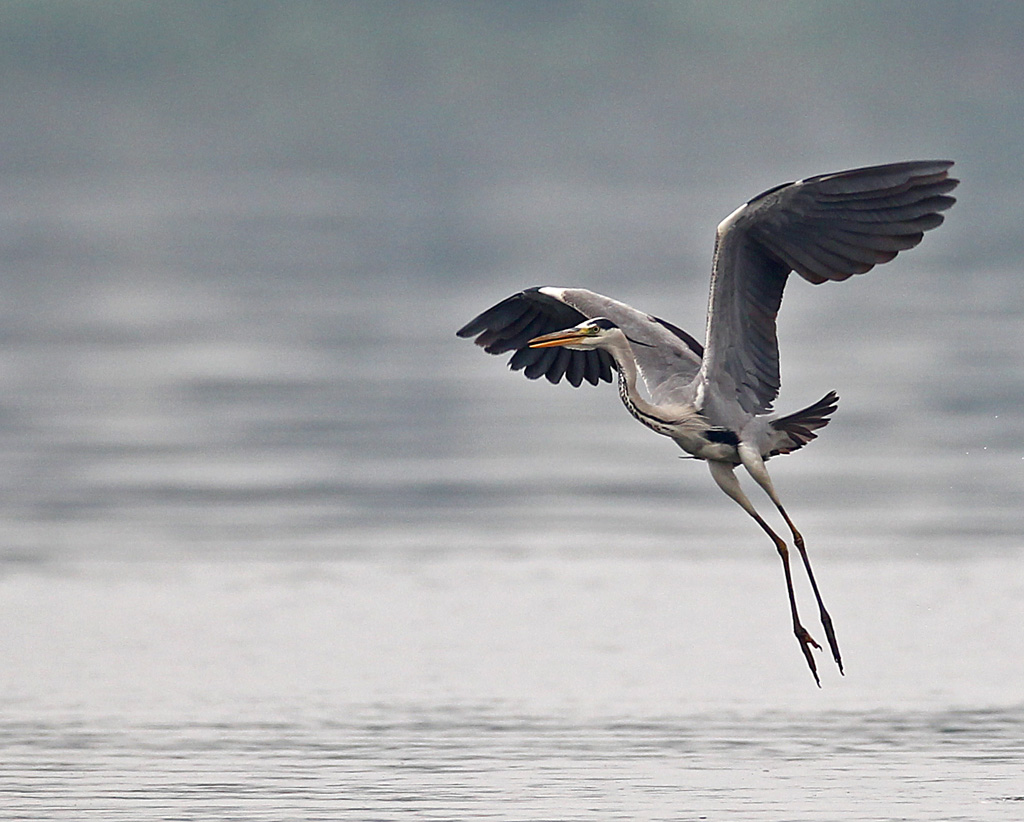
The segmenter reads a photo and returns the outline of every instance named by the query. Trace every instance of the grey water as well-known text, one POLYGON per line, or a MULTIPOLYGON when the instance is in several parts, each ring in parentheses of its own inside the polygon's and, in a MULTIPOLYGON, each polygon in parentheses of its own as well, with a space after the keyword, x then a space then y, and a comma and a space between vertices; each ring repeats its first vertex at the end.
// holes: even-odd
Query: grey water
MULTIPOLYGON (((1018 215, 1019 11, 966 16, 954 2, 845 13, 850 37, 831 39, 829 16, 797 2, 775 19, 752 4, 563 4, 439 4, 390 4, 223 4, 11 4, 1 23, 0 214, 0 818, 15 820, 311 819, 1018 820, 1024 810, 1024 293, 1018 215), (772 546, 695 461, 630 420, 611 389, 530 383, 453 333, 476 313, 525 285, 580 285, 607 292, 701 335, 714 226, 746 197, 788 178, 868 162, 950 154, 964 182, 946 224, 893 263, 839 285, 790 284, 779 320, 785 412, 838 389, 841 409, 817 442, 768 466, 788 509, 804 534, 844 652, 845 677, 820 653, 817 689, 790 632, 782 571, 772 546), (750 43, 774 61, 751 83, 750 43), (725 50, 704 51, 691 26, 725 50), (939 64, 936 41, 958 58, 939 64)), ((803 621, 822 640, 809 587, 799 577, 803 621)))
MULTIPOLYGON (((68 219, 51 227, 120 252, 58 275, 7 282, 2 355, 3 561, 0 585, 3 817, 13 819, 487 819, 1017 819, 1024 801, 1024 567, 1021 562, 1021 407, 1008 399, 1020 392, 1021 280, 995 270, 973 272, 970 297, 948 287, 960 273, 911 262, 832 290, 792 287, 783 315, 784 402, 803 403, 836 386, 845 397, 837 420, 811 448, 772 464, 778 485, 807 537, 845 651, 845 678, 820 656, 824 687, 815 688, 788 630, 782 575, 771 546, 713 486, 704 468, 630 421, 612 391, 530 383, 453 335, 456 327, 507 289, 488 286, 390 289, 330 278, 331 253, 310 276, 196 278, 208 251, 168 252, 211 223, 256 266, 270 224, 284 259, 339 241, 334 226, 307 225, 309 211, 331 208, 331 183, 253 178, 237 199, 198 189, 184 206, 165 193, 181 183, 147 181, 122 202, 91 181, 63 189, 68 219)), ((706 272, 695 270, 680 291, 703 290, 706 272)), ((816 624, 807 588, 800 591, 808 624, 816 624)))

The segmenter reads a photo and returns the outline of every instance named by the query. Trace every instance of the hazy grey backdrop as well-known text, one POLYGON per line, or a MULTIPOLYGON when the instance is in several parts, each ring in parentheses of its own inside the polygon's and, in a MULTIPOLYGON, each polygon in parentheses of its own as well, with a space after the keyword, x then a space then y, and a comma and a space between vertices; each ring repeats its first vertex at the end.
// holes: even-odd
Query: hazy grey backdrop
MULTIPOLYGON (((1018 151, 1024 115, 1024 12, 1016 3, 360 2, 93 2, 5 2, 0 21, 0 273, 4 368, 1 424, 3 552, 15 556, 281 550, 340 551, 393 538, 377 527, 405 522, 413 533, 462 544, 467 535, 436 533, 485 509, 485 522, 531 491, 507 486, 501 456, 538 446, 570 416, 598 414, 612 443, 582 440, 536 473, 597 460, 602 466, 576 489, 605 490, 599 507, 615 521, 629 522, 637 502, 619 486, 665 494, 673 531, 687 524, 678 486, 643 487, 644 464, 656 460, 670 475, 694 478, 692 494, 710 493, 701 470, 674 461, 666 444, 630 426, 610 394, 528 385, 450 333, 471 315, 517 288, 543 283, 588 285, 659 313, 701 334, 713 228, 738 202, 783 180, 850 166, 910 158, 950 157, 964 181, 949 221, 896 271, 882 270, 840 289, 792 287, 782 319, 784 408, 840 388, 846 420, 868 414, 872 451, 891 447, 927 459, 966 445, 1019 449, 1021 376, 1015 336, 994 338, 996 321, 1015 335, 1021 306, 1019 206, 1024 168, 1018 151), (951 405, 961 412, 971 435, 931 426, 951 405), (915 382, 902 410, 885 386, 915 382), (535 442, 523 442, 508 414, 524 415, 535 442), (600 463, 616 442, 637 460, 600 463), (891 357, 873 367, 868 356, 888 342, 891 357)), ((540 520, 511 538, 507 529, 472 534, 469 544, 532 540, 547 527, 540 520)), ((945 490, 946 504, 956 509, 970 489, 945 490)))
POLYGON ((1024 101, 1024 4, 1013 2, 175 2, 9 0, 0 5, 0 757, 6 804, 20 818, 359 818, 850 819, 1017 818, 1023 769, 1024 281, 1021 277, 1024 101), (808 541, 848 664, 845 679, 827 666, 816 690, 789 632, 781 572, 770 544, 695 464, 625 415, 612 390, 531 384, 453 333, 478 311, 526 285, 580 285, 607 292, 702 335, 714 226, 745 199, 782 181, 842 168, 914 158, 952 158, 962 183, 945 225, 897 261, 840 285, 790 284, 780 319, 784 412, 837 388, 843 400, 834 422, 811 448, 771 463, 778 488, 808 541))

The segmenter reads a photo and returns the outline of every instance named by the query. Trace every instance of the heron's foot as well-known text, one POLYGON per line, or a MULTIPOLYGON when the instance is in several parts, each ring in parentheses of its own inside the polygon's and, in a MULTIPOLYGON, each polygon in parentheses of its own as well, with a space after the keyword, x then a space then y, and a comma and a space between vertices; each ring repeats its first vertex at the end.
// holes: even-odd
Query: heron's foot
POLYGON ((821 685, 815 662, 811 651, 811 647, 821 651, 821 647, 801 625, 797 624, 794 629, 794 633, 801 647, 802 652, 818 687, 821 688, 821 685))
POLYGON ((841 674, 845 676, 840 652, 834 631, 831 618, 826 610, 823 607, 820 612, 821 623, 825 632, 826 638, 834 660, 841 674))
POLYGON ((798 625, 795 630, 795 633, 799 641, 803 647, 811 646, 817 650, 821 650, 821 646, 813 638, 809 633, 802 625, 798 625))

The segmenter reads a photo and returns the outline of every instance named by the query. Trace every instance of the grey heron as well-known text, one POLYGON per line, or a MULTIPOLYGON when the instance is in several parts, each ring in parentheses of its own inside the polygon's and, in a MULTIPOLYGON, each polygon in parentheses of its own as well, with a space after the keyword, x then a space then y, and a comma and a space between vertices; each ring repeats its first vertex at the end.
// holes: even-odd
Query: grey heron
POLYGON ((772 502, 788 528, 812 588, 827 643, 841 674, 844 667, 831 619, 820 594, 803 539, 780 500, 764 463, 771 457, 796 451, 814 439, 839 405, 834 390, 808 407, 780 418, 772 412, 780 387, 776 318, 789 274, 794 271, 812 284, 844 280, 890 260, 921 242, 924 232, 938 227, 956 199, 948 195, 959 183, 948 174, 952 161, 915 161, 861 168, 811 177, 771 188, 739 207, 718 226, 712 268, 705 344, 668 322, 597 293, 578 288, 536 287, 514 294, 480 314, 456 332, 495 355, 514 351, 508 365, 531 379, 567 380, 573 387, 610 381, 617 370, 620 399, 633 417, 656 432, 669 437, 691 456, 707 462, 716 484, 749 515, 770 538, 782 560, 794 633, 817 685, 821 684, 811 648, 821 648, 800 622, 786 541, 763 519, 740 486, 734 469, 741 465, 772 502), (646 398, 637 387, 638 375, 646 388, 646 398))

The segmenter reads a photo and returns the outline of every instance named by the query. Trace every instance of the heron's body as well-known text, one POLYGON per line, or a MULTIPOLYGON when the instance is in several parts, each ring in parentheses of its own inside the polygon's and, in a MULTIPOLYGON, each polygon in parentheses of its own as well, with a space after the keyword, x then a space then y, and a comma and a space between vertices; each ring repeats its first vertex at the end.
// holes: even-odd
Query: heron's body
POLYGON ((509 365, 533 380, 543 376, 555 384, 564 378, 574 386, 611 380, 617 370, 620 399, 632 416, 655 432, 669 437, 691 456, 706 461, 717 484, 748 513, 772 539, 783 561, 794 631, 817 682, 818 674, 809 648, 818 646, 799 622, 785 541, 761 518, 741 488, 733 470, 740 464, 767 494, 786 522, 812 584, 829 647, 841 671, 842 663, 831 620, 821 599, 801 537, 778 498, 764 464, 770 457, 795 451, 814 439, 836 409, 839 397, 832 391, 812 405, 782 418, 771 413, 780 385, 775 321, 788 276, 793 270, 814 284, 862 273, 918 244, 926 231, 938 226, 955 199, 947 195, 958 183, 948 176, 949 161, 922 161, 872 167, 811 178, 770 189, 737 209, 719 225, 717 232, 705 344, 670 323, 587 289, 540 287, 524 290, 493 306, 458 331, 459 336, 472 337, 489 353, 514 352, 509 365))

